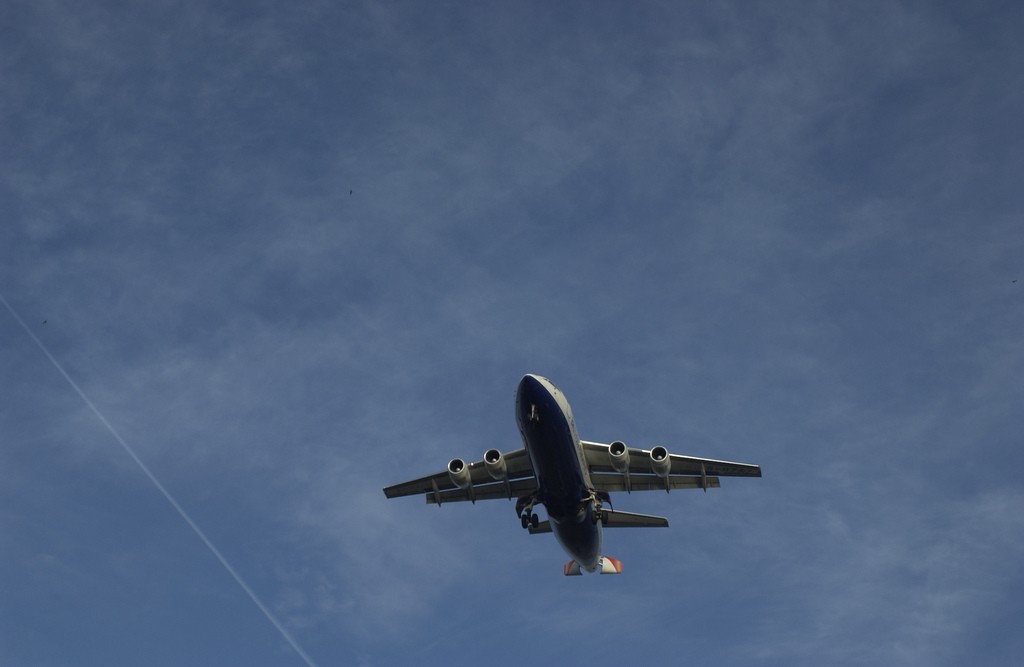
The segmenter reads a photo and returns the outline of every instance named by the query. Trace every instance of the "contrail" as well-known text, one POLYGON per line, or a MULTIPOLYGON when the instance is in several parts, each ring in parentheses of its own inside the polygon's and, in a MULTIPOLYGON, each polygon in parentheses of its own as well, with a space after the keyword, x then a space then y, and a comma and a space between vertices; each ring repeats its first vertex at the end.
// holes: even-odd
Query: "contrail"
POLYGON ((317 667, 313 661, 299 645, 203 532, 160 482, 64 369, 43 343, 32 331, 4 297, 0 293, 0 301, 79 396, 125 451, 204 544, 281 635, 309 667, 317 667))

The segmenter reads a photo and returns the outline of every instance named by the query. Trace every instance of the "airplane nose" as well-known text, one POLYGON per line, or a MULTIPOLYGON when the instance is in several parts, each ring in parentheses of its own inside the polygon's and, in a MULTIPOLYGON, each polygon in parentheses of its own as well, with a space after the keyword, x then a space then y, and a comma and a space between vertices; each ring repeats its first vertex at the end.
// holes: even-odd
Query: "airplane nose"
POLYGON ((516 403, 519 409, 529 409, 530 405, 536 403, 542 386, 535 375, 527 374, 521 380, 517 389, 516 396, 516 403))
POLYGON ((537 420, 537 405, 543 397, 543 386, 536 376, 527 373, 521 380, 518 387, 516 397, 516 404, 517 420, 523 429, 526 424, 537 420))
POLYGON ((521 379, 517 392, 521 396, 528 396, 536 393, 542 386, 540 382, 535 375, 527 374, 521 379))

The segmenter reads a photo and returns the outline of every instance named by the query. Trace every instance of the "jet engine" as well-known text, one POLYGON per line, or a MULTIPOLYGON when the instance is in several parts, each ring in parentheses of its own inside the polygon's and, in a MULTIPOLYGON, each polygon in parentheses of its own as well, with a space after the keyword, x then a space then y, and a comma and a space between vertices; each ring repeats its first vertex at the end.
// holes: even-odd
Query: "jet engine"
POLYGON ((492 479, 500 481, 507 477, 507 469, 505 461, 500 451, 496 449, 489 449, 484 454, 483 460, 485 468, 492 479))
POLYGON ((671 460, 667 449, 663 446, 658 445, 651 449, 650 454, 651 468, 653 473, 660 477, 667 477, 671 469, 671 460))
POLYGON ((611 466, 616 472, 625 473, 629 470, 629 452, 627 447, 624 442, 619 441, 615 441, 610 444, 608 452, 611 466))
POLYGON ((472 484, 468 467, 462 459, 458 458, 453 458, 448 465, 448 471, 450 479, 457 487, 464 490, 468 490, 472 484))

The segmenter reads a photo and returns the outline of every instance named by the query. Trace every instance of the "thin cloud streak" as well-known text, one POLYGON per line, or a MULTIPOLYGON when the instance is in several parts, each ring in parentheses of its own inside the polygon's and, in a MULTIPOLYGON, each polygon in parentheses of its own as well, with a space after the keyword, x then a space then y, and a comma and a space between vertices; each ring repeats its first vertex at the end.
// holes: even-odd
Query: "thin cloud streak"
POLYGON ((1 293, 0 301, 29 336, 114 438, 214 556, 287 642, 309 667, 316 667, 315 663, 277 619, 194 521, 156 477, 71 377, 43 343, 32 331, 1 293))
MULTIPOLYGON (((494 667, 536 659, 654 662, 673 657, 665 642, 565 646, 568 627, 585 632, 602 606, 620 636, 646 636, 664 626, 719 664, 932 663, 1003 663, 1021 643, 994 630, 1021 618, 1019 523, 996 520, 1019 503, 1021 371, 1020 235, 1018 51, 1020 13, 895 3, 795 10, 724 3, 585 12, 476 7, 423 10, 415 3, 337 7, 319 2, 238 12, 208 4, 149 5, 132 14, 53 1, 12 17, 4 116, 11 148, 0 157, 0 193, 13 224, 0 226, 0 277, 38 335, 75 377, 89 378, 90 395, 252 583, 275 614, 323 662, 404 663, 412 656, 450 655, 452 637, 485 636, 496 627, 527 627, 531 639, 492 653, 494 667), (562 581, 563 554, 553 540, 523 535, 508 503, 439 508, 383 498, 381 486, 444 467, 447 459, 520 446, 510 409, 515 381, 525 372, 543 372, 568 392, 583 436, 763 464, 767 478, 705 495, 631 494, 621 508, 670 516, 671 530, 606 535, 606 549, 626 563, 627 577, 562 581)), ((158 649, 166 665, 206 663, 220 650, 247 664, 276 664, 263 642, 290 653, 229 586, 222 604, 194 605, 208 590, 179 591, 211 565, 190 537, 171 545, 144 506, 149 484, 105 484, 111 468, 93 463, 107 436, 82 428, 93 420, 21 344, 1 349, 8 392, 1 409, 4 536, 19 547, 4 554, 0 625, 11 664, 130 664, 129 651, 158 649), (196 570, 148 578, 149 613, 117 590, 142 591, 128 555, 196 570), (70 568, 25 577, 50 553, 70 568), (81 580, 96 588, 69 597, 60 589, 81 580), (84 632, 99 600, 112 612, 84 632), (59 593, 64 626, 50 619, 59 593)))

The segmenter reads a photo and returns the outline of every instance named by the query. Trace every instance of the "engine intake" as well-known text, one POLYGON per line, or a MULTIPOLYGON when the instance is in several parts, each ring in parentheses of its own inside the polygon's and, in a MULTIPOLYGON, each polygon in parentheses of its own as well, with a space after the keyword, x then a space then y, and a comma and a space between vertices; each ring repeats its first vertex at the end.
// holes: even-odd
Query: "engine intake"
POLYGON ((620 473, 626 473, 629 469, 629 452, 627 447, 624 442, 618 441, 614 441, 610 445, 608 450, 611 468, 620 473))
POLYGON ((472 483, 468 467, 462 459, 458 458, 453 458, 448 464, 448 472, 450 479, 454 485, 461 489, 466 490, 472 487, 472 483))
POLYGON ((504 459, 500 451, 496 449, 489 449, 484 454, 483 460, 485 468, 492 479, 499 481, 504 480, 507 476, 507 467, 504 459))
POLYGON ((663 478, 669 475, 671 468, 671 460, 667 449, 663 446, 654 446, 650 452, 650 459, 652 472, 658 476, 663 478))

